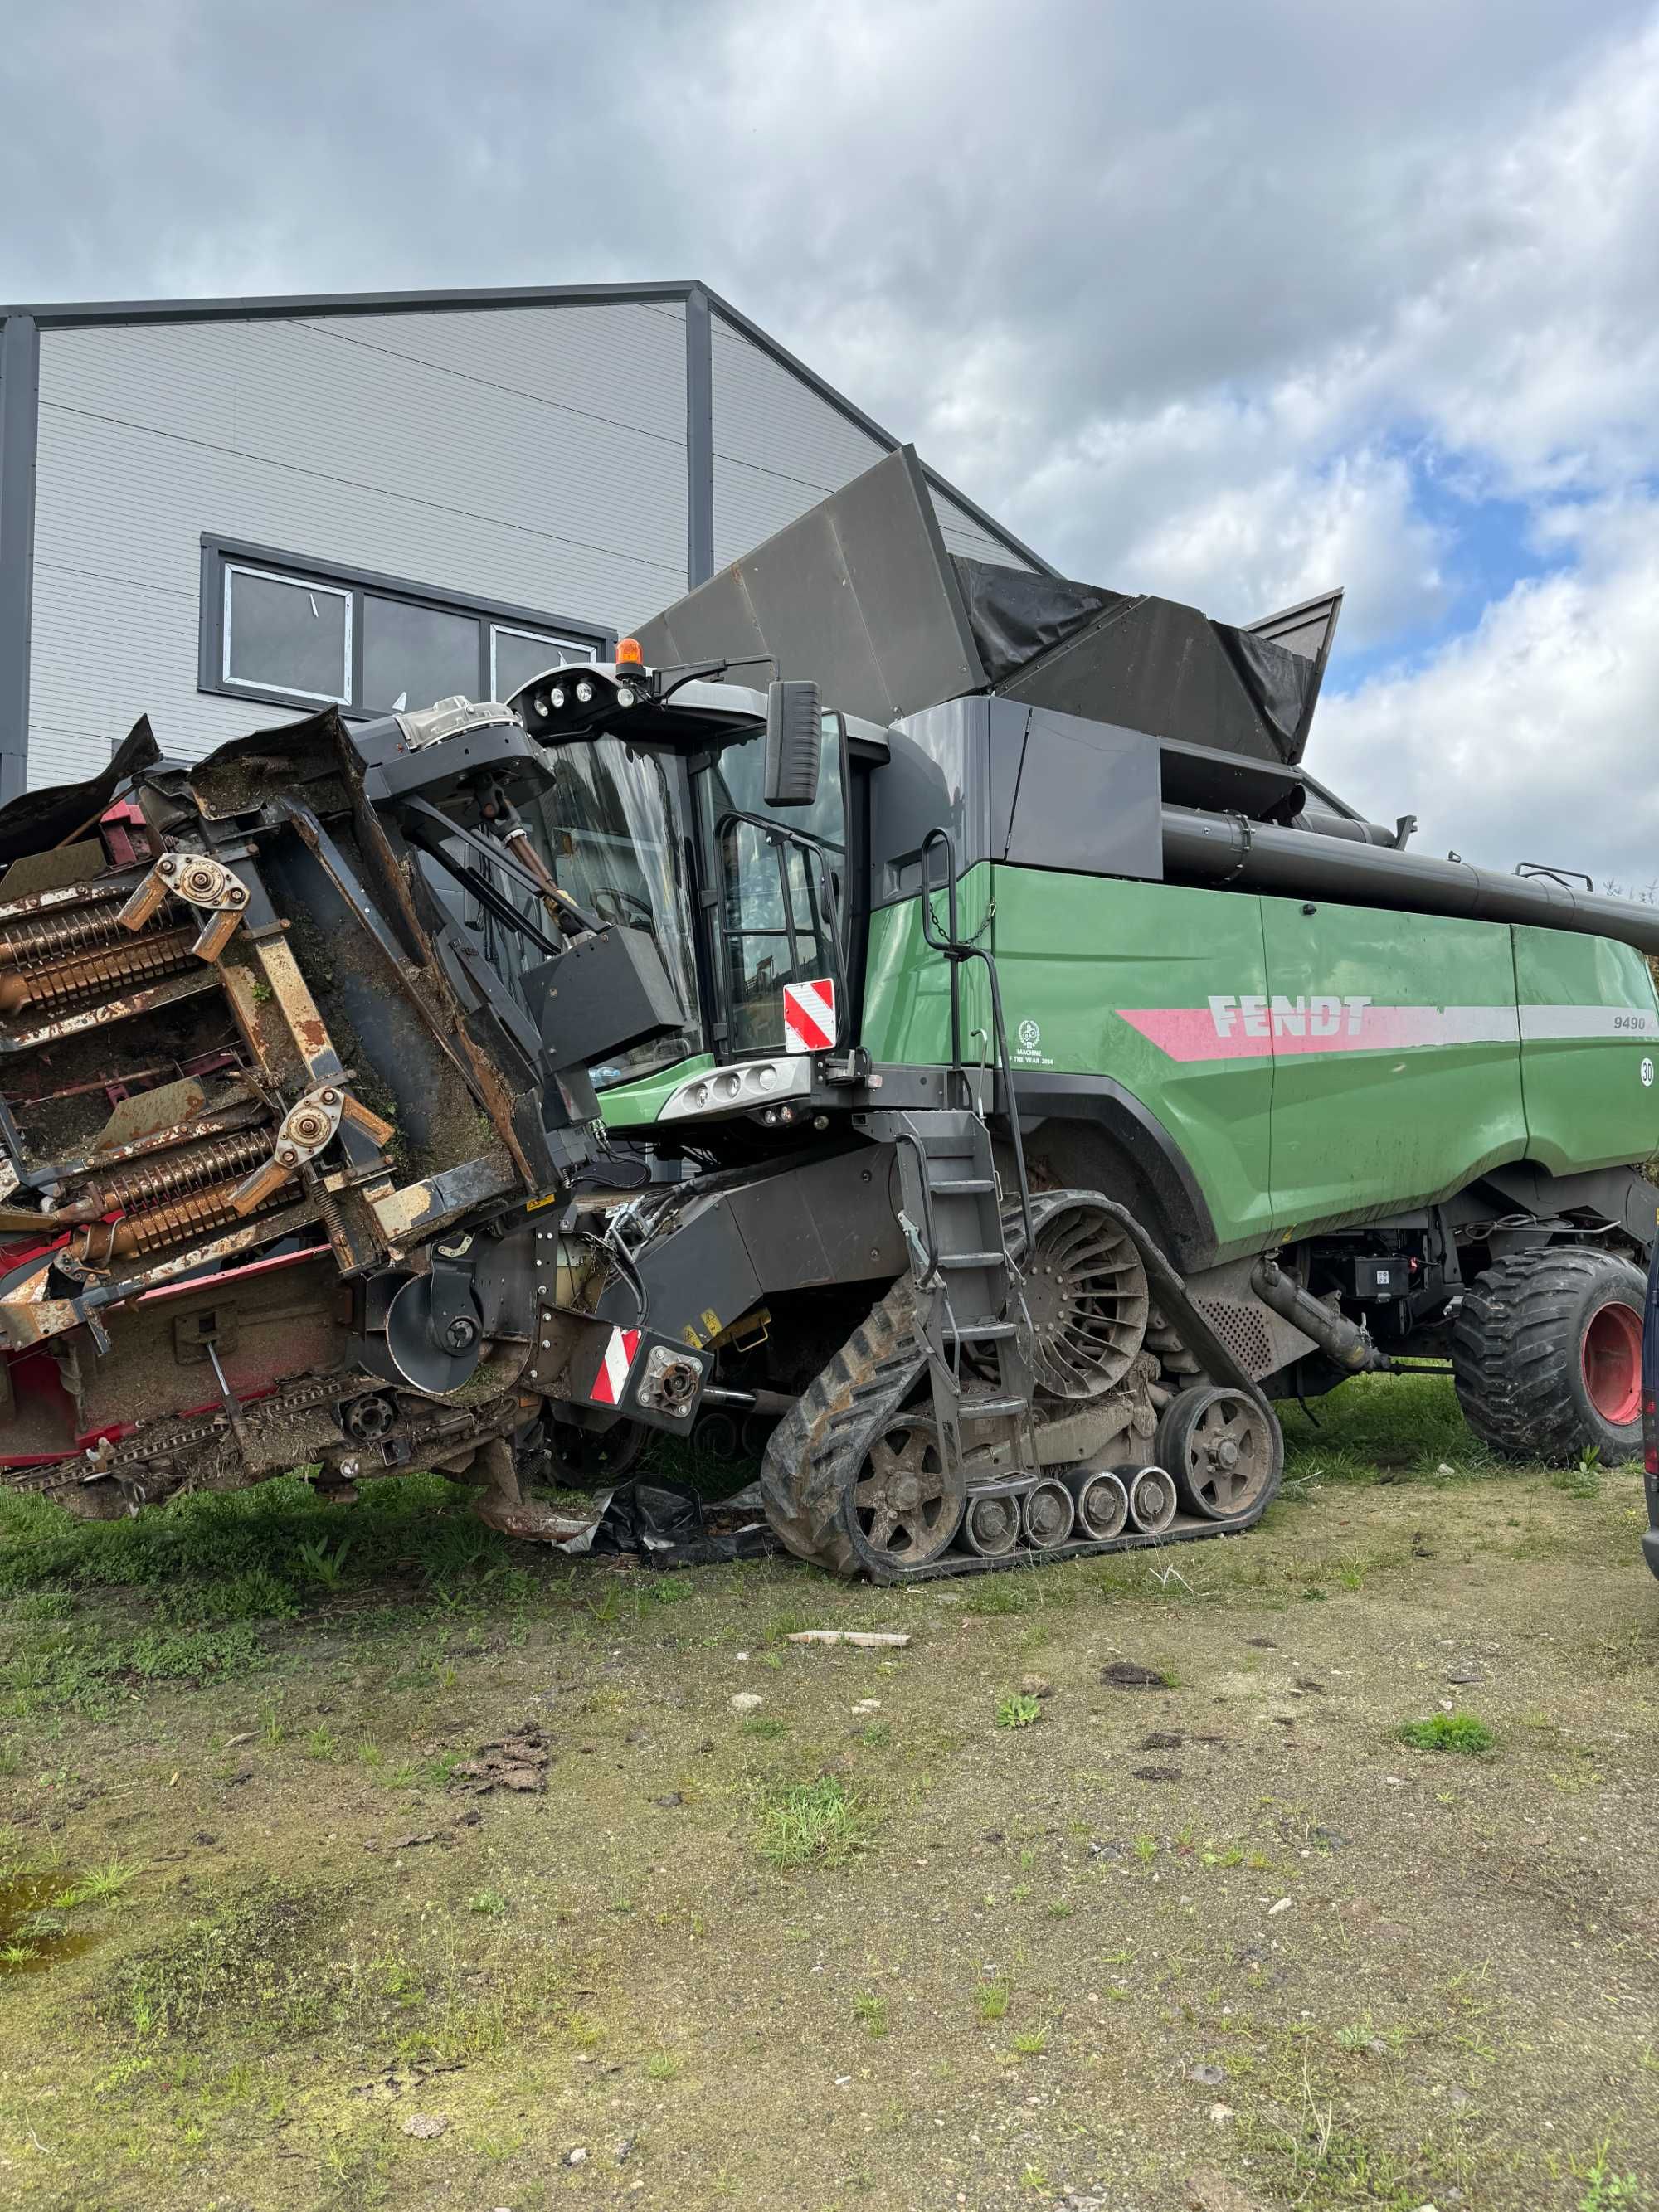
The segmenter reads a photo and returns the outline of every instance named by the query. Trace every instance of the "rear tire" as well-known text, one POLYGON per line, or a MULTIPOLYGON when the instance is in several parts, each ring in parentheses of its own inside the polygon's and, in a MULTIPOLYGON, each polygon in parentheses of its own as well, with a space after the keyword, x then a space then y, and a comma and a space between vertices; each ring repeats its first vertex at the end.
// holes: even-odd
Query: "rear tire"
POLYGON ((1641 1452, 1640 1351, 1645 1283, 1631 1262, 1608 1253, 1577 1248, 1546 1248, 1510 1254, 1486 1271, 1465 1295, 1450 1338, 1454 1379, 1464 1417, 1477 1437, 1507 1456, 1552 1464, 1569 1463, 1589 1449, 1614 1466, 1641 1452))

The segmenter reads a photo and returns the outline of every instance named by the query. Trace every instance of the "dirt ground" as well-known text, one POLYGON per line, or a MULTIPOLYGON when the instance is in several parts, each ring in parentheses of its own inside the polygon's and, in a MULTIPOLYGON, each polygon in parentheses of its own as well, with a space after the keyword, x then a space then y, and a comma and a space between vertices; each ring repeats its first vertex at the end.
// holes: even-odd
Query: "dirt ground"
POLYGON ((1659 1589, 1639 1562, 1640 1476, 1497 1469, 1475 1453, 1442 1382, 1352 1386, 1316 1434, 1299 1415, 1284 1498, 1248 1539, 882 1594, 771 1559, 672 1576, 554 1559, 492 1537, 435 1481, 388 1483, 354 1510, 319 1504, 298 1480, 92 1528, 21 1500, 0 1504, 0 2202, 41 2211, 260 2212, 320 2207, 1035 2208, 1589 2212, 1659 2204, 1659 1589), (819 1626, 908 1632, 898 1653, 791 1644, 790 1630, 819 1626), (1424 1722, 1462 1748, 1420 1748, 1399 1736, 1424 1722))

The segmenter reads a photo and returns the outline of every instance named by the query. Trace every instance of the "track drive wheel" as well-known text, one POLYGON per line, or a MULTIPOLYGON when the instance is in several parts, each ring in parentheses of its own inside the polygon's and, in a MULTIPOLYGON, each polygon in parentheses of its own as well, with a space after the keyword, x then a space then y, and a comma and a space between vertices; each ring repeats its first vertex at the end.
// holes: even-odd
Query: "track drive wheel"
POLYGON ((1450 1338, 1454 1380, 1465 1419, 1477 1437, 1510 1457, 1556 1464, 1568 1463, 1589 1449, 1608 1464, 1619 1464, 1642 1451, 1640 1364, 1645 1282, 1636 1267, 1616 1255, 1580 1248, 1555 1247, 1514 1252, 1496 1261, 1464 1296, 1450 1338))
POLYGON ((1224 1386, 1200 1385, 1181 1390, 1164 1412, 1152 1449, 1156 1462, 1173 1475, 1180 1501, 1187 1510, 1207 1520, 1223 1523, 1260 1512, 1276 1490, 1283 1468, 1283 1434, 1276 1417, 1245 1392, 1224 1386))

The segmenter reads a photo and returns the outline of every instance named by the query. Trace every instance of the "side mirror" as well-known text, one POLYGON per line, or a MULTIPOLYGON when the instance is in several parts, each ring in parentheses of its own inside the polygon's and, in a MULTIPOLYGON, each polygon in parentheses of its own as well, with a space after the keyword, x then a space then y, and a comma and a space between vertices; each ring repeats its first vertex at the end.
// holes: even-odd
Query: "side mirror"
POLYGON ((809 807, 817 799, 821 750, 821 719, 817 684, 811 680, 774 681, 769 688, 764 771, 764 799, 769 808, 809 807))

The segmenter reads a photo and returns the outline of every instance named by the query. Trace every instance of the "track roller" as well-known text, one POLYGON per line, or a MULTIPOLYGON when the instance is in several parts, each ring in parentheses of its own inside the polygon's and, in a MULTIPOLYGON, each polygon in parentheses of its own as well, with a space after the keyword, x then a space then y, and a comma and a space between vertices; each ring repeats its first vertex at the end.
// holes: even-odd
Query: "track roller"
POLYGON ((1075 1506, 1075 1534, 1092 1541, 1107 1541, 1121 1534, 1128 1521, 1129 1504, 1124 1483, 1117 1474, 1104 1471, 1072 1470, 1063 1478, 1075 1506))
POLYGON ((1176 1489, 1171 1476, 1161 1467, 1151 1466, 1142 1468, 1133 1478, 1128 1491, 1128 1512, 1135 1528, 1146 1533, 1158 1535, 1169 1528, 1176 1512, 1176 1489))
POLYGON ((1074 1519, 1074 1507, 1071 1492, 1062 1480, 1045 1477, 1035 1485, 1023 1499, 1021 1518, 1026 1541, 1033 1550, 1052 1551, 1066 1544, 1072 1535, 1074 1519))
POLYGON ((1020 1501, 1015 1497, 1004 1494, 970 1498, 960 1532, 966 1548, 978 1556, 989 1559, 1006 1557, 1018 1547, 1021 1539, 1020 1501))

